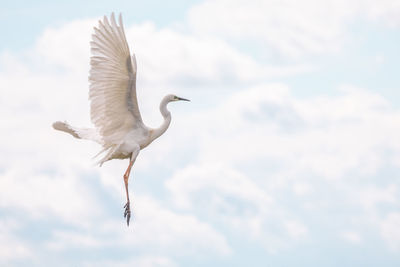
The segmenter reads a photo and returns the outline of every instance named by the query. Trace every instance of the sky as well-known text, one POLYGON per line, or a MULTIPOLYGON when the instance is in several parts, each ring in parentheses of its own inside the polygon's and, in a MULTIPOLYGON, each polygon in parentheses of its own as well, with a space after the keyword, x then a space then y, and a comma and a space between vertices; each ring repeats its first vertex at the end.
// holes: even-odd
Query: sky
POLYGON ((114 1, 39 1, 5 1, 0 8, 0 111, 1 129, 0 150, 0 266, 260 266, 349 266, 400 266, 400 76, 398 72, 400 33, 400 0, 302 0, 278 0, 114 1), (131 195, 133 217, 128 228, 123 217, 125 198, 123 175, 128 165, 128 160, 113 160, 99 167, 93 158, 101 149, 97 144, 77 139, 52 129, 52 121, 65 120, 75 126, 91 127, 88 96, 89 47, 90 37, 100 18, 122 12, 127 39, 131 50, 135 52, 138 66, 137 94, 143 121, 151 128, 163 123, 158 107, 163 96, 170 93, 191 99, 191 103, 181 102, 171 103, 172 122, 167 132, 140 153, 132 170, 129 187, 131 195))

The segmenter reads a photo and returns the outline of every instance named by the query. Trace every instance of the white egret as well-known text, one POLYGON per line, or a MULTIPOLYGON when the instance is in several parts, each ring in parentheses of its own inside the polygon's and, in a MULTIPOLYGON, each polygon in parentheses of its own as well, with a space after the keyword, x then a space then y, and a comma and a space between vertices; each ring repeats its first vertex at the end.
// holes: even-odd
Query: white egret
POLYGON ((99 23, 98 28, 94 27, 94 32, 91 43, 91 66, 89 78, 90 85, 89 94, 91 120, 95 128, 79 128, 70 126, 67 122, 56 121, 53 125, 54 129, 66 132, 77 138, 91 140, 100 144, 103 148, 98 155, 104 153, 99 162, 100 166, 105 162, 112 159, 124 159, 129 158, 129 165, 123 177, 125 185, 127 202, 125 206, 124 216, 129 226, 131 214, 128 187, 128 181, 131 169, 139 152, 163 134, 169 127, 171 120, 171 114, 166 107, 169 102, 181 100, 190 101, 171 94, 164 97, 160 104, 160 112, 165 120, 159 128, 148 128, 143 122, 139 109, 136 94, 136 73, 137 68, 135 54, 131 56, 124 32, 121 14, 119 18, 119 26, 115 20, 113 12, 109 22, 106 16, 99 23))

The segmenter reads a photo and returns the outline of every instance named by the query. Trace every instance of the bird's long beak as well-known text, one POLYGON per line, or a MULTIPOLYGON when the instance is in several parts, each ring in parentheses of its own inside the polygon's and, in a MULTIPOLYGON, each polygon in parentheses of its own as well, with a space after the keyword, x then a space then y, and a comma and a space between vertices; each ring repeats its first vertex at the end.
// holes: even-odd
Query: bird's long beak
POLYGON ((177 97, 178 100, 187 101, 191 102, 189 101, 191 100, 183 98, 179 97, 177 97))

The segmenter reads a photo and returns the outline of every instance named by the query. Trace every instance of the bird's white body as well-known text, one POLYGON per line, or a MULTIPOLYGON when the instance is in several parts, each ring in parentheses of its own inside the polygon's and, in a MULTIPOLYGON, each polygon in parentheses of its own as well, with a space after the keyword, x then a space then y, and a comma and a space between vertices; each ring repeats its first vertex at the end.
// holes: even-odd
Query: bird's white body
POLYGON ((131 159, 124 176, 127 198, 126 213, 128 225, 130 216, 128 188, 127 187, 130 170, 140 150, 146 147, 168 129, 171 121, 171 113, 166 109, 169 102, 181 100, 187 100, 170 94, 164 97, 160 104, 160 112, 165 120, 159 128, 149 128, 143 123, 139 109, 136 94, 136 76, 137 68, 135 54, 131 56, 125 35, 121 15, 118 26, 113 13, 109 22, 106 16, 103 21, 99 21, 99 28, 93 28, 95 32, 92 36, 91 49, 92 54, 89 79, 90 85, 89 95, 91 120, 95 128, 80 128, 74 127, 65 122, 56 121, 52 126, 57 130, 66 132, 77 138, 91 140, 100 144, 104 148, 99 152, 104 155, 99 161, 100 166, 105 162, 112 159, 131 159))
POLYGON ((113 159, 125 159, 131 157, 132 151, 141 150, 145 148, 163 133, 166 131, 169 126, 171 120, 171 116, 168 117, 170 118, 166 118, 163 124, 160 128, 156 129, 150 128, 145 126, 141 127, 134 128, 129 131, 124 138, 122 142, 112 155, 110 157, 105 159, 105 161, 113 159))
POLYGON ((109 160, 116 159, 123 159, 130 158, 133 152, 137 152, 145 148, 168 129, 171 121, 171 115, 166 107, 169 102, 173 101, 174 95, 166 95, 160 104, 160 111, 164 118, 163 124, 158 128, 150 128, 141 123, 140 127, 137 125, 127 131, 121 140, 117 143, 111 145, 105 143, 98 131, 94 128, 82 128, 74 127, 65 122, 56 122, 52 125, 55 129, 69 133, 79 139, 84 139, 94 141, 102 145, 104 149, 98 154, 100 154, 109 150, 99 162, 100 165, 109 160))

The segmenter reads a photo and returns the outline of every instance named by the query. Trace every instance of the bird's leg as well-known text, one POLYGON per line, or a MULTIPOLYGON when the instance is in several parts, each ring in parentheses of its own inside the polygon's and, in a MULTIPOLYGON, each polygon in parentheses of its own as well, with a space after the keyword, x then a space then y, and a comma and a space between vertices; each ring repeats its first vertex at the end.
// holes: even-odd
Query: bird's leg
POLYGON ((130 217, 131 217, 130 204, 129 194, 128 187, 128 181, 131 169, 138 155, 140 150, 140 146, 138 145, 135 146, 130 157, 130 159, 128 167, 123 177, 124 177, 124 181, 126 193, 127 202, 124 207, 125 208, 124 215, 124 216, 127 220, 127 224, 129 227, 130 217))
POLYGON ((127 220, 127 224, 129 227, 130 216, 131 218, 130 204, 128 186, 128 181, 132 165, 133 165, 133 161, 131 159, 129 162, 129 165, 124 175, 124 181, 125 185, 127 202, 124 207, 125 208, 124 215, 124 216, 127 220))

